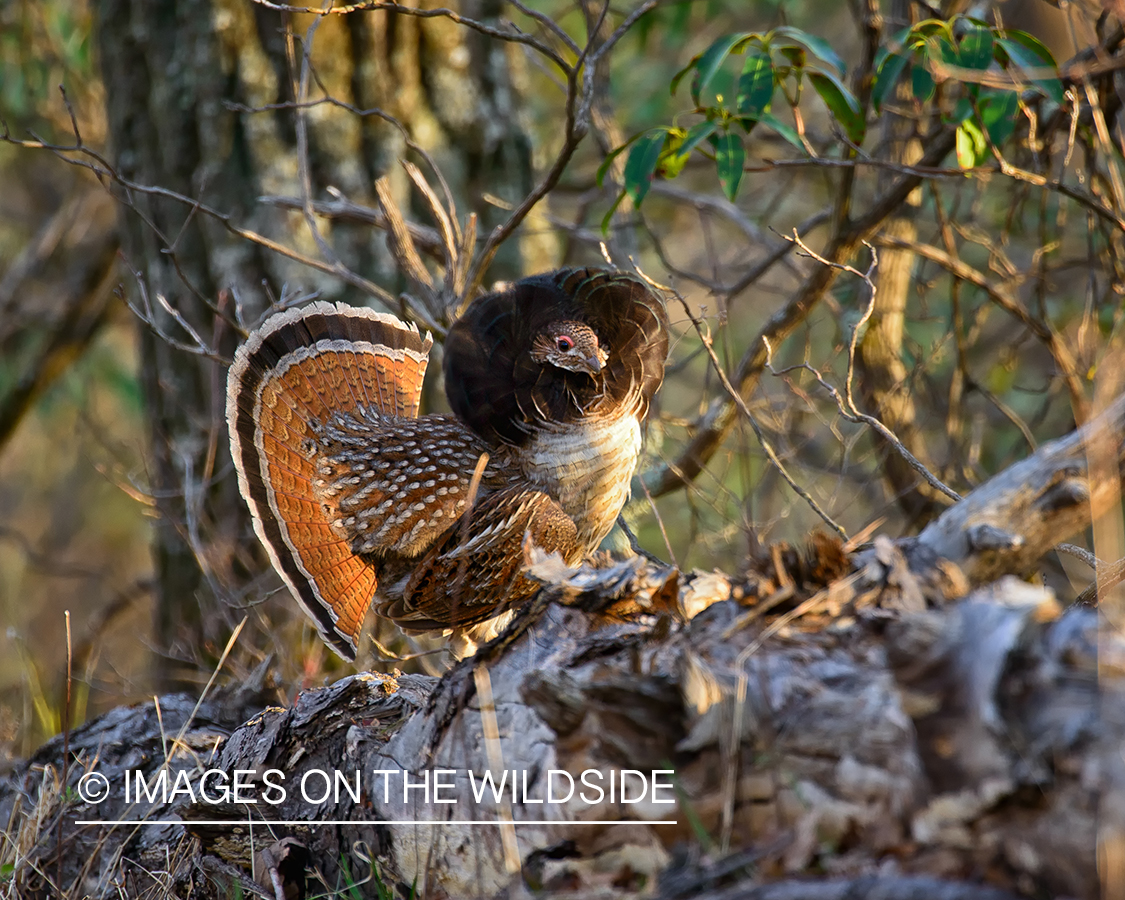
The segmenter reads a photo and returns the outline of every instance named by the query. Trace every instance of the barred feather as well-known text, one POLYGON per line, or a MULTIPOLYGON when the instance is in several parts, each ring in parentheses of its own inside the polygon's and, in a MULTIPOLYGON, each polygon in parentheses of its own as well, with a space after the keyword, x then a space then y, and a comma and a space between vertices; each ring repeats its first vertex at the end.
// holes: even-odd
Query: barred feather
POLYGON ((274 316, 241 347, 229 372, 227 418, 239 484, 272 562, 333 650, 352 660, 368 607, 414 631, 481 628, 530 597, 536 586, 521 573, 525 539, 574 563, 594 549, 612 526, 625 500, 640 446, 640 424, 661 381, 668 344, 666 314, 661 299, 632 276, 592 270, 566 269, 524 280, 474 302, 448 335, 445 358, 446 389, 454 415, 416 415, 431 340, 392 316, 325 302, 274 316), (531 349, 558 322, 581 323, 605 367, 575 372, 546 363, 531 349))

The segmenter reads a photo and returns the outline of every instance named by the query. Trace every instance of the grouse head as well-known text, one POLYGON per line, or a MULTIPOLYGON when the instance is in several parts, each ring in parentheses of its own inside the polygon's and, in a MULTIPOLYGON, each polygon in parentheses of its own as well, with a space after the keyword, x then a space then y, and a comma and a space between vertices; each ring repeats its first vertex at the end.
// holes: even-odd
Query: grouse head
POLYGON ((558 321, 549 323, 545 329, 533 339, 530 355, 537 362, 573 372, 583 372, 596 377, 605 367, 609 354, 600 346, 597 334, 586 324, 576 321, 558 321))
POLYGON ((486 441, 522 445, 536 429, 578 422, 591 417, 626 413, 642 418, 662 380, 668 349, 668 322, 663 300, 642 281, 631 274, 594 269, 563 269, 514 282, 503 290, 479 297, 452 327, 445 343, 444 369, 447 395, 453 411, 486 441))

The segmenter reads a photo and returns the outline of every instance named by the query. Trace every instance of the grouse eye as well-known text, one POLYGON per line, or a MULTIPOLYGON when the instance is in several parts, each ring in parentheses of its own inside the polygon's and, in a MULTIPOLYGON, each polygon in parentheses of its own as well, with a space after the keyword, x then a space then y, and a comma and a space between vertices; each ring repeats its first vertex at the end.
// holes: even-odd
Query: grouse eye
POLYGON ((567 352, 574 348, 574 341, 568 336, 564 335, 557 338, 557 349, 563 352, 567 352))

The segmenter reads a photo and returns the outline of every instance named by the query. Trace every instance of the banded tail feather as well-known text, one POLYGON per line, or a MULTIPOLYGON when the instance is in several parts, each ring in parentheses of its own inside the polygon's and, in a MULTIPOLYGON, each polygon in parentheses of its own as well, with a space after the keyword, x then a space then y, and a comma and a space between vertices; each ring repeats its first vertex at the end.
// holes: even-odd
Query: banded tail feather
POLYGON ((239 350, 227 376, 227 421, 240 490, 252 513, 254 527, 273 564, 313 621, 325 642, 346 659, 355 659, 357 638, 377 585, 375 567, 353 552, 350 538, 333 525, 333 514, 321 500, 315 451, 321 430, 346 415, 362 420, 385 416, 416 418, 432 339, 393 316, 344 305, 321 302, 270 317, 239 350))

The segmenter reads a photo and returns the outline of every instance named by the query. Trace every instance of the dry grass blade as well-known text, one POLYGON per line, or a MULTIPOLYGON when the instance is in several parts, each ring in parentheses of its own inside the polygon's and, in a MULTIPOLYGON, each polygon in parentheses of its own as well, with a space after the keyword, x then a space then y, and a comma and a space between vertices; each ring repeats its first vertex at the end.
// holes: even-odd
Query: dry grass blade
MULTIPOLYGON (((474 681, 480 701, 481 719, 486 752, 489 764, 494 773, 504 772, 504 763, 499 728, 488 669, 477 665, 473 670, 474 681)), ((511 874, 520 871, 521 865, 511 810, 505 797, 500 813, 503 821, 500 828, 506 870, 511 874)))
POLYGON ((455 260, 462 237, 461 231, 456 218, 456 210, 452 205, 452 200, 448 209, 444 206, 418 167, 408 161, 403 161, 402 164, 406 172, 420 192, 424 195, 429 205, 431 212, 439 224, 444 241, 446 251, 450 256, 450 261, 455 260))
POLYGON ((375 182, 376 195, 388 225, 389 246, 397 264, 402 271, 422 294, 428 310, 433 311, 434 307, 433 279, 421 260, 402 214, 393 197, 388 179, 384 175, 375 182))
MULTIPOLYGON (((445 271, 444 280, 447 297, 444 305, 449 305, 451 298, 457 296, 455 292, 456 274, 460 268, 459 249, 461 238, 460 230, 456 222, 456 211, 452 208, 447 212, 437 196, 418 168, 408 161, 403 161, 402 165, 410 179, 425 198, 431 212, 438 224, 442 237, 443 254, 445 258, 445 271)), ((433 309, 435 315, 441 312, 437 309, 433 309)))
POLYGON ((468 217, 462 237, 459 259, 454 285, 454 296, 462 298, 462 302, 466 302, 470 298, 465 297, 477 238, 478 219, 476 213, 471 213, 468 217))
POLYGON ((181 744, 183 738, 205 700, 218 675, 235 645, 247 621, 247 617, 244 617, 235 628, 230 637, 204 688, 191 713, 185 721, 173 743, 173 750, 181 744))

